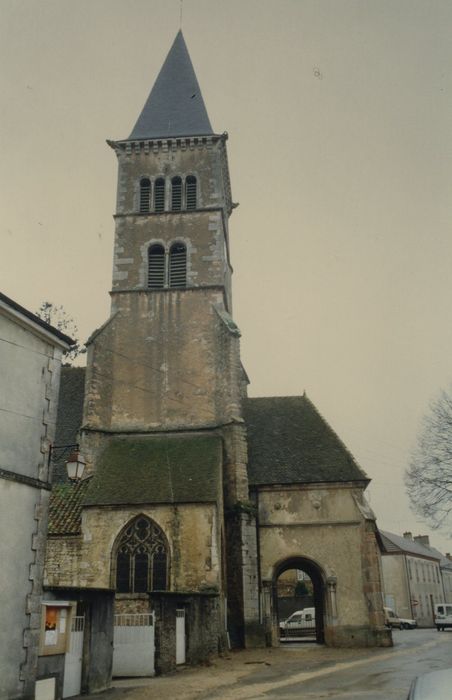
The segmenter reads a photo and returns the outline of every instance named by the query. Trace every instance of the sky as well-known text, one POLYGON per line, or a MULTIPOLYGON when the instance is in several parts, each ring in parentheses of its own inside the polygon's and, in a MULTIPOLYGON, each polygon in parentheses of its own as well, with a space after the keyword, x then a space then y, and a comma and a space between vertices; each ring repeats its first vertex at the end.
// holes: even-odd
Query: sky
MULTIPOLYGON (((452 382, 452 236, 451 79, 452 51, 452 2, 443 0, 183 0, 182 27, 214 131, 229 133, 228 149, 233 197, 239 204, 230 221, 235 319, 242 332, 242 359, 250 378, 250 396, 292 395, 306 392, 372 480, 367 494, 381 528, 397 533, 430 534, 430 542, 444 552, 452 552, 452 541, 445 532, 433 532, 411 512, 402 479, 430 402, 452 382)), ((180 0, 0 0, 0 244, 0 290, 34 312, 44 299, 63 306, 74 319, 84 340, 108 318, 117 170, 115 156, 104 141, 128 137, 180 25, 180 0)))

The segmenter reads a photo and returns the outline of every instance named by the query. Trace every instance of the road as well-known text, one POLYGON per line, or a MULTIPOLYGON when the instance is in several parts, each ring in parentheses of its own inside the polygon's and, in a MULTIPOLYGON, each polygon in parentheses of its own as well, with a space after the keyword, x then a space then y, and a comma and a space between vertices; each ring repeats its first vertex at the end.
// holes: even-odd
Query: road
POLYGON ((210 667, 181 669, 173 674, 144 681, 119 681, 116 688, 103 694, 103 700, 146 700, 172 697, 182 700, 326 700, 406 700, 410 685, 415 675, 452 666, 452 631, 439 633, 435 630, 394 631, 394 647, 387 649, 331 649, 311 644, 287 644, 278 649, 251 650, 234 653, 214 661, 210 667), (142 687, 132 687, 140 683, 142 687))
MULTIPOLYGON (((275 678, 275 672, 270 666, 260 672, 254 679, 250 677, 241 681, 235 687, 208 695, 209 700, 252 700, 264 698, 268 700, 292 700, 299 698, 310 700, 323 700, 327 698, 338 700, 406 700, 411 682, 416 675, 438 669, 452 667, 452 634, 439 633, 435 630, 394 631, 394 648, 377 654, 370 654, 364 658, 342 662, 314 670, 291 673, 287 676, 275 678)), ((287 649, 288 653, 297 653, 295 649, 287 649)), ((280 675, 279 671, 285 669, 276 669, 276 676, 280 675)))

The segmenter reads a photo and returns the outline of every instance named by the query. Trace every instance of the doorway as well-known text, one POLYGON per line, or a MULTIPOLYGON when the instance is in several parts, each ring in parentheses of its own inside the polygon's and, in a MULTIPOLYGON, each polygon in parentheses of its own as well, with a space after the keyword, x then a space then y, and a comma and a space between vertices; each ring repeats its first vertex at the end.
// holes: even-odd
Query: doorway
POLYGON ((273 584, 273 603, 275 608, 280 642, 285 644, 292 642, 315 643, 324 644, 324 603, 325 589, 323 572, 315 562, 302 557, 298 557, 283 561, 276 567, 273 584))

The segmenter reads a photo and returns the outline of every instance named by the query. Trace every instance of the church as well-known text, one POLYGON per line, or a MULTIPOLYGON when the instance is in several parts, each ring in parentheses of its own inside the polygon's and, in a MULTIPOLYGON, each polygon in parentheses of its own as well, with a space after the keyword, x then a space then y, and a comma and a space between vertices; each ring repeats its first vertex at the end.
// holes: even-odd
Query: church
MULTIPOLYGON (((370 480, 307 396, 247 398, 248 377, 240 359, 240 332, 232 317, 232 267, 229 242, 229 218, 234 208, 227 154, 227 133, 216 133, 212 128, 183 36, 179 31, 129 138, 108 142, 119 162, 110 317, 87 341, 87 367, 63 369, 56 444, 77 443, 87 465, 82 480, 68 483, 61 461, 55 459, 44 584, 50 596, 76 599, 79 611, 114 605, 115 629, 126 616, 151 616, 156 672, 169 671, 179 663, 196 663, 228 647, 279 645, 277 578, 290 569, 301 570, 312 580, 317 642, 333 646, 386 646, 392 642, 384 626, 380 553, 375 518, 363 494, 370 480)), ((112 614, 105 612, 104 627, 112 622, 112 614)))

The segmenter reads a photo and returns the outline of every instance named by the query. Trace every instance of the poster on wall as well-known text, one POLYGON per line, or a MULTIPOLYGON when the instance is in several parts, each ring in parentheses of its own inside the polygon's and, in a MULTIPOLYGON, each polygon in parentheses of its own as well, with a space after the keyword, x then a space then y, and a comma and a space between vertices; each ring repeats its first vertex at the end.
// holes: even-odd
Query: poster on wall
POLYGON ((45 635, 44 642, 45 646, 56 646, 58 638, 57 625, 58 612, 60 611, 55 607, 45 606, 45 635))

